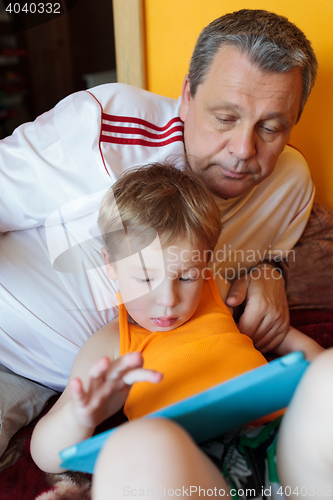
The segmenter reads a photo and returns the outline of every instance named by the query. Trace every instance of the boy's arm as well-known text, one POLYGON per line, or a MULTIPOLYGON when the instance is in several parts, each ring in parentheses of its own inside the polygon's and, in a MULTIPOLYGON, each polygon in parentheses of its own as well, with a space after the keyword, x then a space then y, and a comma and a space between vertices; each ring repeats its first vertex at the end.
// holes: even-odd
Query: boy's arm
POLYGON ((32 457, 36 463, 42 470, 54 473, 64 471, 60 466, 59 452, 63 449, 79 442, 92 436, 97 425, 121 409, 125 402, 132 384, 138 381, 144 381, 157 382, 161 380, 161 375, 142 368, 143 361, 141 354, 136 352, 125 355, 114 361, 114 354, 117 349, 118 323, 116 319, 91 336, 80 350, 74 362, 68 383, 64 392, 49 413, 40 420, 34 430, 31 442, 31 451, 32 457))
POLYGON ((288 333, 281 343, 272 352, 280 356, 285 355, 291 352, 298 351, 302 351, 304 354, 307 360, 311 361, 319 354, 325 350, 315 341, 311 338, 299 331, 292 327, 290 327, 288 333))

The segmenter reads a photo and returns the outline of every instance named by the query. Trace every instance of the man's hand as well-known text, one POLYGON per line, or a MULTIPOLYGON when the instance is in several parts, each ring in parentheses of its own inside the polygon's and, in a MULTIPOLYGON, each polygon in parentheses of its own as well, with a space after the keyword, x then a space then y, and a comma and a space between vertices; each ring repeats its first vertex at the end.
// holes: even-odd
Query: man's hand
POLYGON ((98 362, 93 365, 89 372, 89 380, 85 389, 80 378, 73 378, 70 385, 74 407, 75 416, 77 423, 83 427, 94 428, 122 408, 127 398, 132 385, 136 382, 145 381, 157 383, 163 378, 160 373, 142 368, 143 361, 142 356, 139 352, 134 352, 121 357, 117 360, 111 363, 109 358, 105 357, 101 358, 98 362))
POLYGON ((251 271, 251 273, 235 281, 232 286, 228 295, 226 302, 229 306, 235 307, 241 305, 245 300, 245 309, 239 320, 238 325, 241 333, 248 335, 253 341, 255 347, 263 353, 273 351, 280 344, 287 334, 289 329, 289 310, 284 285, 284 281, 278 269, 269 264, 263 263, 251 271))

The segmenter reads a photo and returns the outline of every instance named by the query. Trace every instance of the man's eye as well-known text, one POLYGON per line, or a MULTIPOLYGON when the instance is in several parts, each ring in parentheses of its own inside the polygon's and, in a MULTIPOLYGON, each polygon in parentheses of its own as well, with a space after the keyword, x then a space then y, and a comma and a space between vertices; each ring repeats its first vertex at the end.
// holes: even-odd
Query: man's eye
POLYGON ((269 134, 275 134, 279 131, 277 129, 273 129, 266 126, 262 126, 262 128, 264 131, 265 132, 269 134))
POLYGON ((216 117, 218 122, 222 123, 223 124, 230 124, 234 122, 234 118, 232 117, 226 117, 224 118, 220 117, 216 117))

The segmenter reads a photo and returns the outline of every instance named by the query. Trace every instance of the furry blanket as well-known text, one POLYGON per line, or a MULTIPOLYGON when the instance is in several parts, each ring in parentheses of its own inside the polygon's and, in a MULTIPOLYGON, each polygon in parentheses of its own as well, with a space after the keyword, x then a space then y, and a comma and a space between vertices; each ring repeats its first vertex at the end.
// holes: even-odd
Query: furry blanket
MULTIPOLYGON (((30 447, 31 435, 38 418, 22 429, 12 438, 6 451, 0 459, 0 500, 91 500, 91 475, 83 473, 69 471, 61 474, 53 474, 45 473, 38 468, 33 461, 30 455, 30 447)), ((96 432, 102 432, 108 429, 116 426, 127 420, 123 413, 119 412, 107 421, 97 428, 96 432)), ((57 397, 53 397, 44 411, 41 416, 43 415, 50 409, 57 399, 57 397)))

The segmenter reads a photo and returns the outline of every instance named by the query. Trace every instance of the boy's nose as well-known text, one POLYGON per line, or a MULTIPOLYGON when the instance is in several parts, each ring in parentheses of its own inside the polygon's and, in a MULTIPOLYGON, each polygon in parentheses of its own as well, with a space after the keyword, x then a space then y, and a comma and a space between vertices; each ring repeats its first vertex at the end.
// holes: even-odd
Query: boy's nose
POLYGON ((156 302, 159 305, 165 307, 172 307, 176 305, 179 301, 178 297, 173 280, 166 278, 160 286, 158 292, 156 302))

